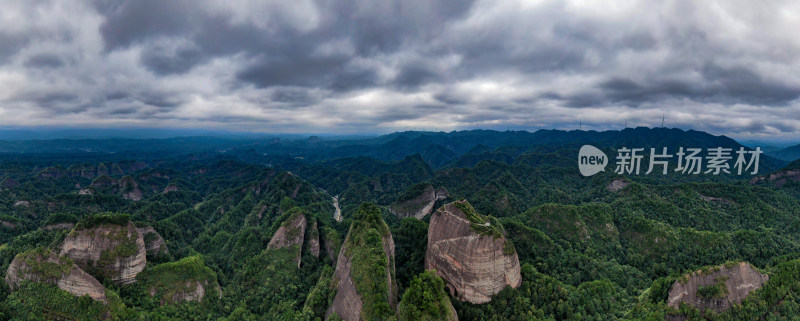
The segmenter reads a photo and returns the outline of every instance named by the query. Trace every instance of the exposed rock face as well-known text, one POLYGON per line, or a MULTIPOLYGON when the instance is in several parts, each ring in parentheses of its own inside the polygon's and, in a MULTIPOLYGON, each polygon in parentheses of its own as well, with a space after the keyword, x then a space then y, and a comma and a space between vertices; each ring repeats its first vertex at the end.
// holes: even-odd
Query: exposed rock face
POLYGON ((444 199, 447 197, 447 192, 445 189, 441 188, 437 190, 429 184, 418 197, 409 200, 393 203, 390 207, 390 211, 395 215, 402 218, 409 217, 414 217, 421 220, 422 218, 431 213, 435 205, 436 201, 444 199))
POLYGON ((94 193, 94 191, 90 188, 82 188, 84 189, 80 189, 78 193, 80 195, 93 195, 94 193))
POLYGON ((324 227, 321 231, 323 232, 323 236, 322 241, 328 255, 331 260, 335 263, 338 257, 341 246, 341 240, 336 231, 328 227, 324 227))
MULTIPOLYGON (((326 314, 329 318, 334 312, 345 321, 353 321, 362 320, 361 315, 364 306, 364 302, 357 289, 356 280, 352 277, 351 273, 353 269, 353 252, 365 250, 354 246, 352 240, 356 224, 371 224, 358 219, 358 213, 356 220, 358 220, 350 230, 339 253, 333 278, 338 284, 338 288, 332 304, 326 314)), ((375 227, 382 233, 381 242, 381 246, 386 259, 386 265, 385 269, 389 304, 392 309, 396 309, 398 302, 398 289, 397 284, 394 278, 395 272, 395 266, 394 262, 395 252, 395 245, 391 234, 385 224, 379 216, 378 210, 378 218, 380 226, 375 227)))
POLYGON ((18 207, 23 206, 21 207, 25 207, 30 206, 30 202, 28 201, 23 200, 19 200, 15 202, 13 206, 18 207))
POLYGON ((136 201, 142 200, 143 194, 139 187, 138 183, 130 176, 126 176, 119 181, 119 185, 122 196, 125 199, 136 201))
POLYGON ((0 222, 0 226, 8 228, 13 228, 17 227, 17 224, 14 223, 9 221, 1 220, 0 222))
POLYGON ((736 264, 722 265, 710 272, 697 271, 688 276, 688 281, 679 280, 674 283, 669 292, 667 303, 670 307, 677 308, 683 302, 695 307, 702 311, 709 309, 717 313, 723 312, 735 304, 740 304, 749 293, 759 288, 768 280, 768 276, 761 273, 748 263, 742 262, 736 264), (701 287, 716 286, 720 286, 720 291, 717 291, 717 295, 710 297, 697 289, 701 287))
POLYGON ((172 297, 172 301, 175 302, 186 301, 184 302, 193 301, 201 301, 205 294, 205 286, 208 286, 207 281, 204 287, 203 282, 197 281, 192 282, 187 282, 186 287, 190 288, 194 287, 194 291, 185 291, 187 292, 180 291, 176 292, 172 297))
POLYGON ((725 198, 721 198, 708 196, 698 193, 698 196, 702 199, 707 202, 718 202, 726 204, 729 204, 734 203, 730 200, 725 198))
POLYGON ((102 175, 95 179, 90 185, 92 187, 110 187, 117 184, 117 181, 111 177, 106 175, 102 175))
MULTIPOLYGON (((521 283, 520 263, 517 254, 510 243, 503 236, 483 235, 474 229, 469 218, 456 203, 450 203, 440 208, 431 218, 428 236, 428 246, 425 259, 425 270, 436 270, 438 275, 443 278, 452 296, 460 300, 478 304, 491 301, 491 297, 507 286, 518 287, 521 283)), ((465 206, 474 211, 465 201, 457 201, 465 206)), ((481 225, 486 228, 491 227, 488 222, 481 225)))
POLYGON ((152 256, 157 255, 163 253, 169 253, 167 246, 162 236, 151 226, 144 227, 138 228, 138 233, 143 237, 145 244, 146 254, 152 256))
POLYGON ((128 284, 136 281, 135 276, 145 268, 146 262, 146 249, 143 236, 133 224, 129 222, 126 226, 107 224, 95 228, 73 230, 65 239, 62 246, 60 255, 70 258, 84 270, 92 272, 122 284, 128 284))
POLYGON ((88 295, 95 300, 107 303, 104 286, 93 277, 82 270, 70 260, 59 256, 49 250, 42 248, 39 248, 17 255, 9 266, 5 279, 12 291, 25 280, 52 284, 76 296, 88 295))
POLYGON ((302 247, 305 235, 306 225, 306 217, 302 214, 298 214, 286 220, 276 232, 268 244, 268 249, 275 249, 286 248, 295 245, 299 245, 300 249, 296 258, 297 266, 300 267, 301 256, 302 252, 302 247))
POLYGON ((165 194, 169 192, 179 191, 179 190, 178 186, 173 185, 169 185, 165 187, 162 193, 165 194))
POLYGON ((142 273, 139 277, 144 287, 148 289, 149 295, 160 298, 160 304, 176 303, 192 301, 200 301, 209 293, 216 294, 221 296, 221 288, 218 283, 214 272, 204 264, 203 260, 199 256, 185 257, 179 261, 164 263, 156 266, 142 273), (186 273, 186 271, 194 271, 191 273, 186 273))
POLYGON ((319 229, 318 231, 317 221, 315 220, 312 225, 309 237, 309 251, 315 258, 319 258, 320 252, 319 229))
POLYGON ((607 185, 607 190, 611 192, 615 192, 620 190, 626 187, 631 184, 629 180, 623 179, 616 179, 607 185))
POLYGON ((762 176, 756 177, 750 180, 750 184, 755 184, 761 181, 767 181, 774 182, 777 187, 781 187, 782 186, 789 181, 800 182, 800 169, 795 169, 791 170, 785 170, 774 173, 766 176, 762 176))
POLYGON ((63 177, 67 175, 67 173, 63 168, 59 167, 48 167, 39 173, 39 177, 42 178, 53 178, 58 179, 63 177))

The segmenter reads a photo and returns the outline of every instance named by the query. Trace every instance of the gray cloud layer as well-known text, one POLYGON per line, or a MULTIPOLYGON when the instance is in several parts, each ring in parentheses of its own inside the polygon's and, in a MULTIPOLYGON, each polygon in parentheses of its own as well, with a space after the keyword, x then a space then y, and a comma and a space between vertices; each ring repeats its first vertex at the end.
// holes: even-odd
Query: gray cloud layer
POLYGON ((743 137, 800 137, 800 37, 800 5, 792 1, 511 1, 418 0, 386 1, 327 0, 264 1, 248 0, 176 0, 86 1, 8 0, 0 16, 0 126, 40 125, 193 127, 284 132, 334 132, 385 131, 413 127, 437 128, 443 130, 480 127, 511 128, 574 128, 579 121, 593 129, 618 128, 628 120, 629 125, 658 125, 664 113, 669 125, 743 137))

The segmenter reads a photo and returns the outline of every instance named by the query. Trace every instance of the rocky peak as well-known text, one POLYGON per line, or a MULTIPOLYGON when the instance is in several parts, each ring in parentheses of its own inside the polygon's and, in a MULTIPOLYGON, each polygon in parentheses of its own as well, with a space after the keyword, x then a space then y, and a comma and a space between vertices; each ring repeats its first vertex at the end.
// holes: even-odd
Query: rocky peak
POLYGON ((90 184, 90 187, 110 187, 117 184, 117 181, 111 177, 107 175, 102 175, 98 177, 90 184))
POLYGON ((299 245, 300 249, 295 260, 299 268, 300 266, 303 242, 305 235, 306 225, 307 221, 305 215, 299 212, 292 215, 285 221, 284 221, 270 241, 268 245, 268 249, 275 249, 288 248, 295 245, 299 245))
POLYGON ((70 259, 60 256, 45 248, 36 248, 17 255, 9 266, 5 279, 12 291, 20 285, 24 280, 52 284, 76 296, 89 295, 92 299, 106 303, 105 289, 102 284, 93 277, 85 272, 70 259))
POLYGON ((685 303, 697 308, 701 311, 709 309, 716 313, 724 312, 734 304, 740 304, 747 295, 760 287, 768 280, 768 276, 761 273, 750 264, 743 262, 730 263, 695 272, 685 276, 674 283, 670 289, 667 302, 670 307, 679 308, 681 303, 685 303))
POLYGON ((127 284, 135 282, 136 275, 144 269, 146 264, 146 248, 142 233, 130 221, 110 223, 100 220, 96 224, 79 223, 74 230, 67 235, 62 244, 60 255, 68 257, 84 270, 96 276, 110 279, 118 283, 127 284))
POLYGON ((425 266, 426 270, 436 270, 436 274, 443 278, 452 296, 460 300, 478 304, 489 302, 493 296, 507 286, 518 287, 521 283, 520 263, 513 244, 503 236, 504 230, 495 219, 478 214, 467 201, 462 200, 443 206, 432 215, 429 227, 425 266))
POLYGON ((328 317, 335 313, 344 320, 351 321, 373 318, 385 318, 391 316, 397 305, 398 289, 395 277, 395 249, 393 239, 388 227, 381 217, 379 208, 371 204, 363 204, 357 212, 349 232, 339 253, 334 274, 334 284, 338 285, 333 302, 327 312, 328 317))
POLYGON ((318 225, 316 220, 314 220, 311 229, 309 233, 309 251, 315 258, 319 258, 320 252, 320 245, 318 225))
POLYGON ((208 293, 212 293, 221 296, 221 289, 217 281, 217 277, 215 272, 205 265, 202 258, 198 256, 190 256, 174 262, 163 263, 145 271, 139 277, 143 283, 144 288, 147 289, 149 295, 160 298, 160 304, 176 303, 192 301, 201 301, 208 293))
POLYGON ((139 187, 138 183, 130 176, 126 176, 119 180, 119 188, 123 198, 128 200, 139 201, 143 199, 143 194, 139 187))
POLYGON ((430 184, 423 184, 413 186, 407 191, 395 202, 390 206, 390 211, 395 215, 402 218, 409 217, 413 217, 420 219, 431 213, 435 205, 436 201, 447 198, 447 192, 444 188, 436 189, 430 184))

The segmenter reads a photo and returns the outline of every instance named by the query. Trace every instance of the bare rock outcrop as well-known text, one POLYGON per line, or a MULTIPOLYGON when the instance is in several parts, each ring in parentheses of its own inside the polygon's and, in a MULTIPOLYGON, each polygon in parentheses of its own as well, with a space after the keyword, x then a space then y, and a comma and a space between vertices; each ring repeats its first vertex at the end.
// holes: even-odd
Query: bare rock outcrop
POLYGON ((147 226, 138 228, 138 233, 143 236, 143 239, 145 244, 146 254, 152 256, 150 257, 163 253, 169 253, 166 243, 161 235, 151 226, 147 226))
POLYGON ((190 256, 174 262, 163 263, 145 271, 139 277, 144 286, 148 291, 149 295, 160 299, 160 304, 177 303, 192 301, 201 301, 204 297, 210 293, 221 297, 221 288, 218 283, 216 275, 210 268, 206 266, 203 260, 200 256, 190 256), (186 273, 186 271, 193 271, 193 273, 186 273))
POLYGON ((162 193, 162 194, 166 194, 170 192, 172 192, 179 191, 179 187, 175 185, 169 185, 165 187, 162 193))
POLYGON ((300 267, 303 241, 304 241, 307 220, 304 214, 298 213, 285 220, 270 241, 268 245, 268 249, 276 249, 287 248, 295 245, 299 245, 300 249, 295 260, 298 267, 300 267))
MULTIPOLYGON (((190 281, 185 284, 187 291, 177 291, 173 294, 171 298, 172 302, 178 302, 201 301, 205 295, 206 289, 209 285, 207 281, 203 282, 199 281, 190 281)), ((166 303, 166 299, 162 299, 161 303, 162 305, 166 303)))
POLYGON ((0 220, 0 226, 7 228, 16 228, 18 225, 15 223, 10 221, 4 220, 0 220))
POLYGON ((102 175, 98 177, 90 184, 90 187, 101 188, 107 187, 111 187, 117 184, 117 181, 111 177, 107 175, 102 175))
POLYGON ((427 184, 416 197, 408 198, 408 196, 404 195, 397 201, 390 206, 390 211, 395 215, 402 218, 409 217, 414 217, 421 220, 422 218, 431 213, 437 200, 447 199, 447 192, 444 188, 436 189, 431 185, 427 184))
POLYGON ((393 239, 388 227, 380 216, 380 210, 372 204, 365 204, 356 212, 354 221, 339 253, 333 278, 334 282, 338 285, 336 294, 326 314, 329 318, 334 312, 345 321, 352 321, 363 320, 362 315, 363 310, 371 311, 372 307, 366 306, 362 296, 375 295, 371 293, 360 293, 359 289, 375 290, 377 286, 373 284, 369 285, 366 280, 373 278, 377 275, 370 274, 380 270, 373 269, 368 265, 377 264, 384 264, 383 273, 386 279, 385 287, 389 305, 394 311, 398 303, 398 288, 395 278, 395 247, 393 239), (380 236, 380 241, 371 237, 375 232, 380 236))
POLYGON ((670 289, 667 302, 670 307, 679 308, 681 303, 685 303, 697 308, 702 311, 709 309, 717 313, 723 312, 735 304, 740 304, 747 295, 760 287, 768 280, 768 276, 761 273, 750 264, 743 262, 722 265, 710 269, 697 271, 675 282, 670 289))
POLYGON ((108 303, 105 293, 105 288, 100 282, 77 266, 72 260, 57 255, 48 249, 44 248, 37 248, 17 255, 9 266, 5 279, 13 292, 22 282, 26 280, 51 284, 76 296, 88 295, 93 299, 104 303, 108 303))
POLYGON ((626 179, 616 179, 607 185, 607 190, 611 192, 615 192, 620 190, 623 189, 631 184, 631 182, 626 179))
POLYGON ((48 167, 43 170, 39 173, 39 177, 42 178, 48 178, 59 179, 67 175, 68 174, 66 170, 61 167, 58 166, 54 167, 48 167))
POLYGON ((84 270, 97 276, 101 276, 122 284, 128 284, 136 281, 135 277, 146 267, 146 249, 143 236, 133 224, 128 221, 127 225, 105 224, 96 227, 88 228, 77 227, 64 239, 61 249, 60 255, 68 257, 84 270))
POLYGON ((511 241, 504 238, 502 227, 495 221, 476 213, 468 202, 462 200, 443 206, 432 215, 428 235, 428 246, 425 259, 425 270, 435 270, 443 278, 452 296, 460 300, 478 304, 489 302, 493 296, 507 286, 519 287, 521 283, 520 263, 516 252, 511 241))
POLYGON ((119 188, 123 198, 126 199, 136 201, 141 201, 143 197, 143 193, 138 184, 131 176, 126 176, 119 180, 119 188))
POLYGON ((309 251, 315 258, 319 258, 320 253, 320 249, 319 232, 317 222, 316 220, 313 221, 311 229, 309 233, 309 251))
POLYGON ((749 184, 755 184, 759 182, 765 181, 774 182, 775 186, 780 187, 790 181, 800 182, 800 169, 793 169, 789 170, 784 170, 780 171, 764 176, 759 176, 751 179, 749 184))

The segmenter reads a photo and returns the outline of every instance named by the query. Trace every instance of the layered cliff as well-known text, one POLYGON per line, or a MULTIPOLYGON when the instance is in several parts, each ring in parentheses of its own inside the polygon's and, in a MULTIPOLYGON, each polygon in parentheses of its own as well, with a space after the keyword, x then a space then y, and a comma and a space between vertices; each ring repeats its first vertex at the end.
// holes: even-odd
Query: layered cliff
POLYGON ((105 292, 105 287, 93 277, 85 272, 71 260, 57 255, 48 249, 44 248, 36 248, 17 255, 9 266, 5 279, 12 291, 20 285, 24 280, 52 284, 76 296, 88 295, 93 299, 104 303, 108 303, 105 292))
POLYGON ((728 309, 734 304, 738 304, 753 291, 761 287, 769 278, 766 274, 762 274, 750 264, 743 262, 731 263, 708 269, 697 271, 678 280, 670 288, 667 303, 670 307, 679 308, 682 302, 697 308, 701 311, 709 309, 717 314, 728 309))
POLYGON ((62 244, 60 255, 70 258, 84 270, 98 277, 110 279, 118 283, 126 284, 135 282, 136 275, 144 269, 146 264, 146 247, 142 233, 126 218, 105 220, 101 219, 93 219, 79 223, 74 230, 67 235, 62 244))
POLYGON ((381 217, 380 209, 371 204, 363 204, 356 213, 350 230, 339 253, 333 278, 334 284, 338 284, 336 294, 327 313, 329 318, 334 313, 346 321, 365 320, 382 320, 394 315, 397 304, 398 289, 395 277, 394 242, 388 227, 381 217))
POLYGON ((298 267, 300 267, 303 243, 305 235, 306 225, 307 221, 305 215, 300 212, 296 212, 283 222, 269 242, 267 249, 277 249, 288 248, 297 245, 299 249, 295 258, 295 261, 298 267))
POLYGON ((489 302, 493 296, 507 286, 516 288, 521 284, 520 263, 513 244, 503 236, 504 230, 495 219, 479 215, 468 202, 462 200, 443 206, 432 215, 428 234, 428 245, 425 258, 425 270, 436 270, 436 274, 443 278, 452 296, 460 300, 478 304, 489 302))
POLYGON ((402 218, 409 217, 413 217, 420 219, 431 213, 435 205, 436 201, 447 198, 447 192, 444 188, 436 189, 430 184, 418 184, 410 188, 397 199, 390 207, 390 211, 395 215, 402 218))
POLYGON ((316 220, 314 220, 310 229, 308 239, 309 237, 309 251, 314 258, 319 258, 320 252, 320 237, 319 232, 318 225, 316 220))

